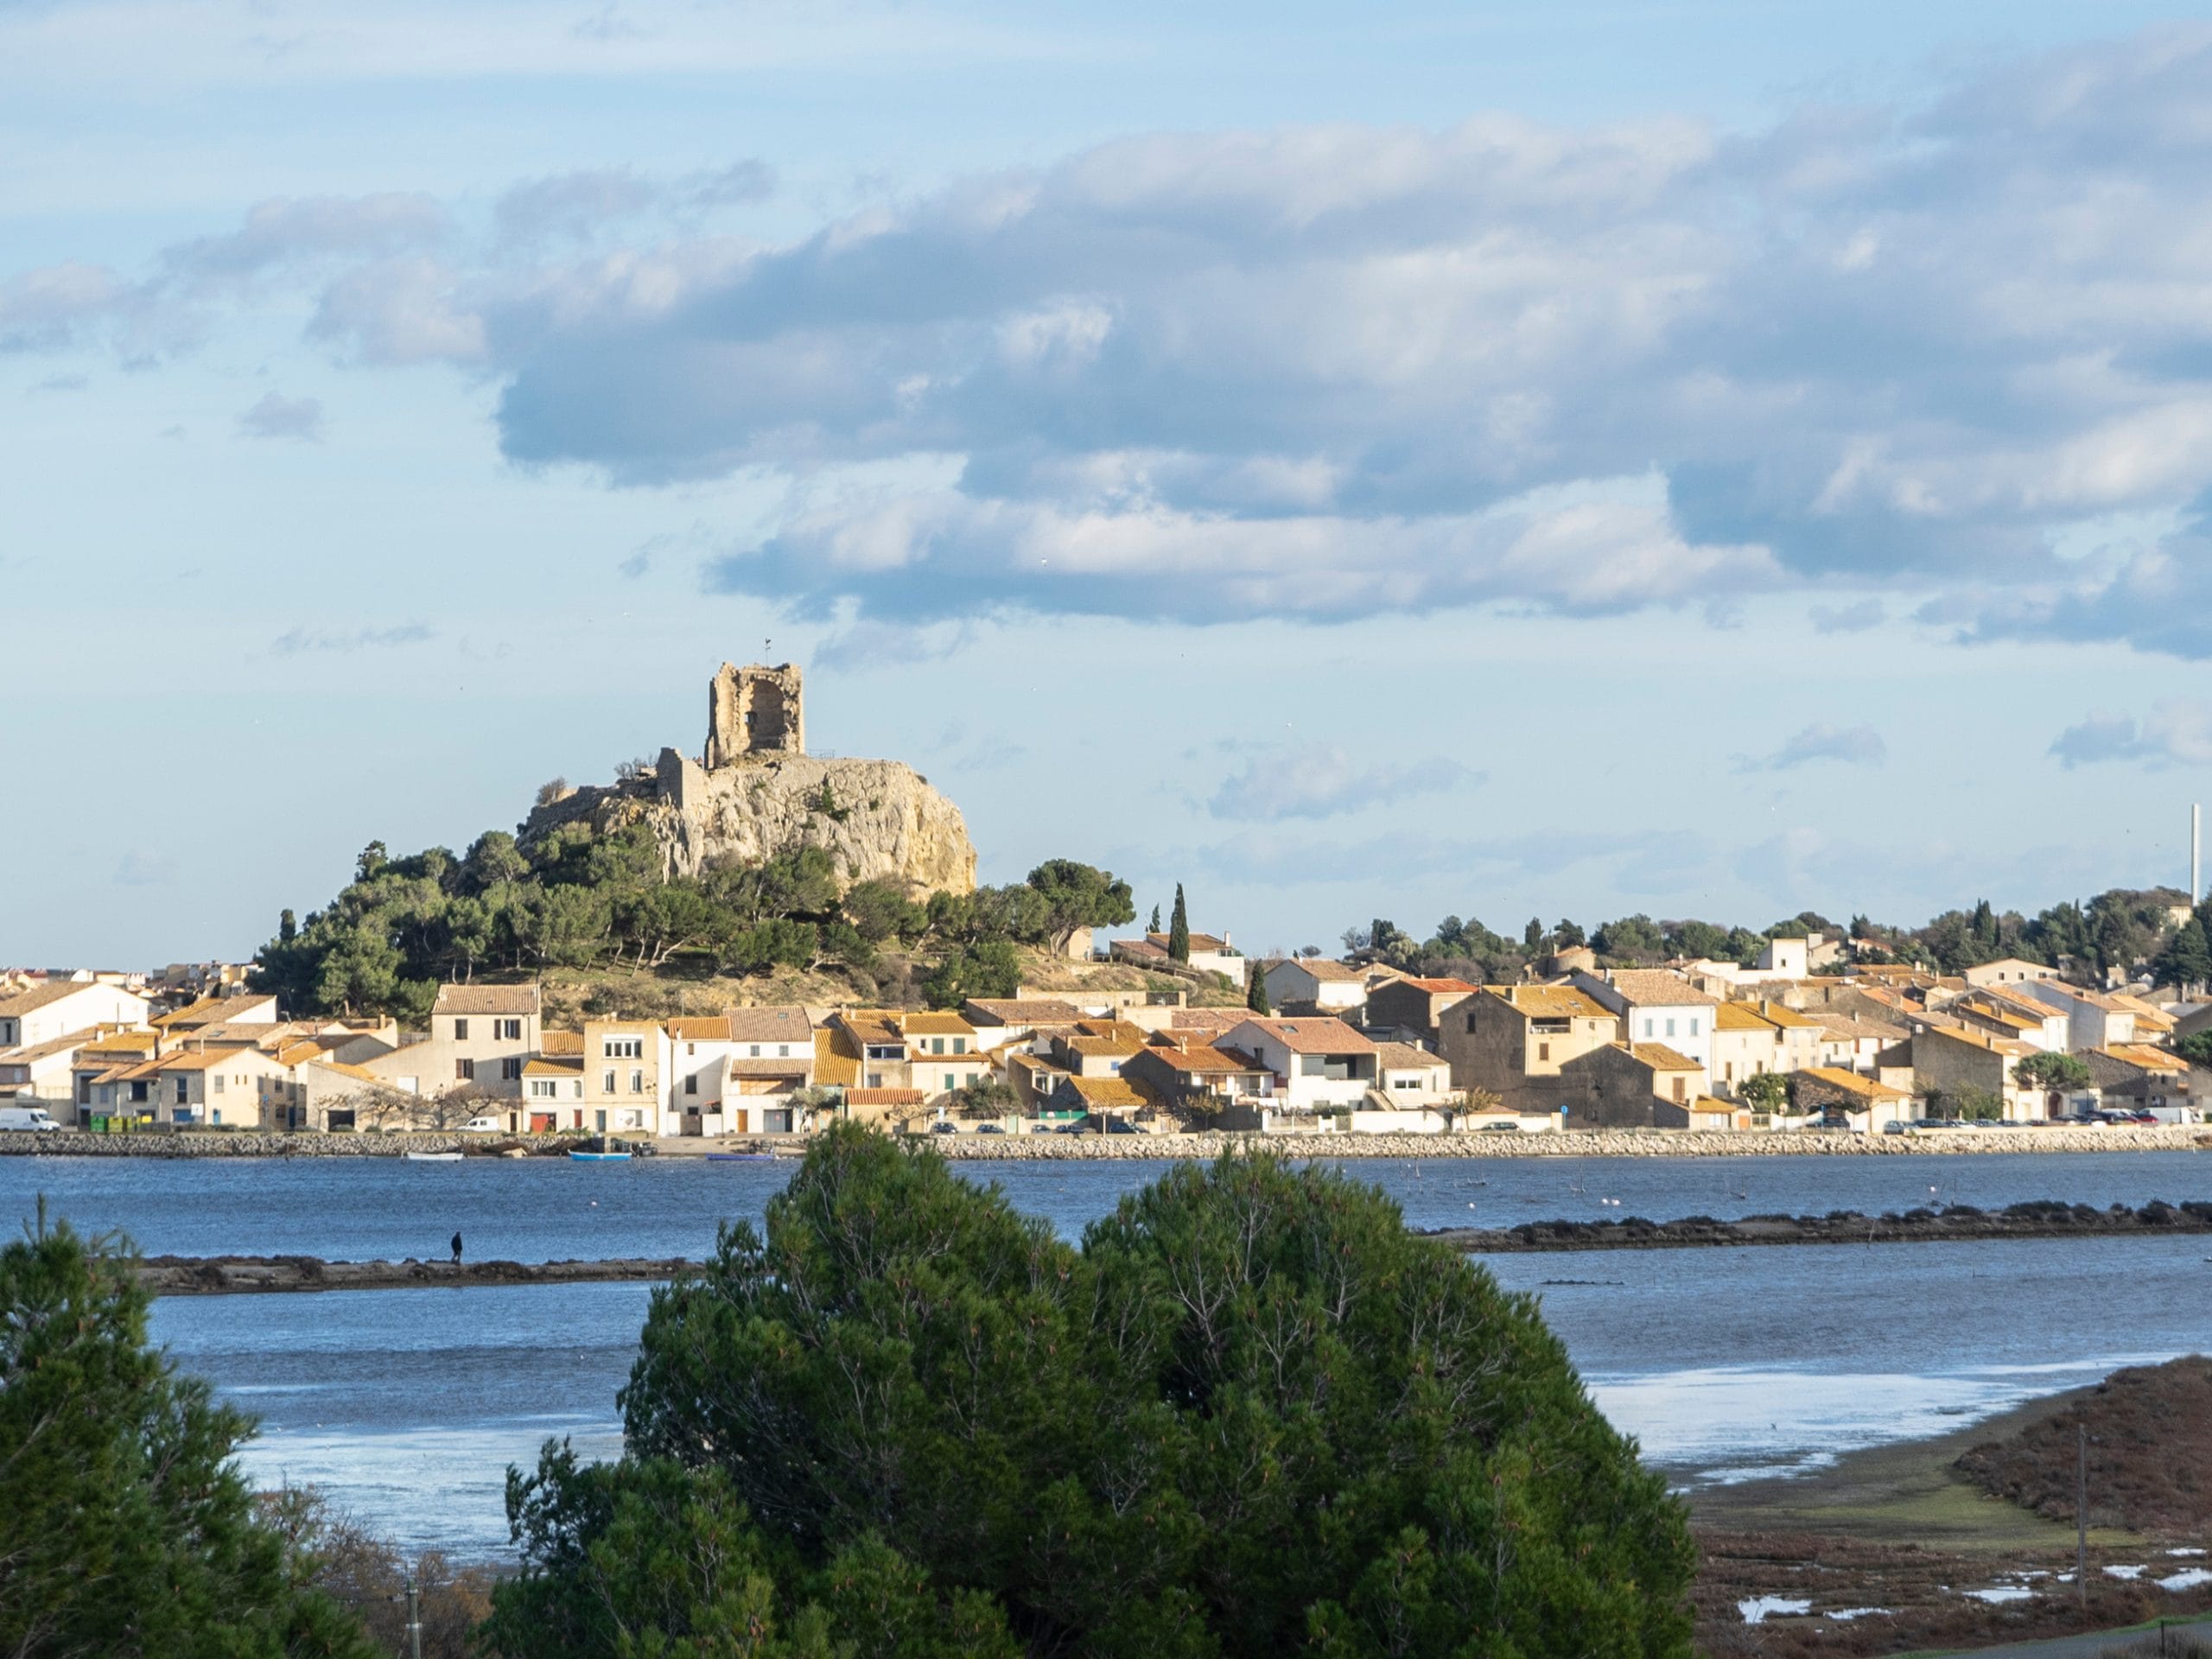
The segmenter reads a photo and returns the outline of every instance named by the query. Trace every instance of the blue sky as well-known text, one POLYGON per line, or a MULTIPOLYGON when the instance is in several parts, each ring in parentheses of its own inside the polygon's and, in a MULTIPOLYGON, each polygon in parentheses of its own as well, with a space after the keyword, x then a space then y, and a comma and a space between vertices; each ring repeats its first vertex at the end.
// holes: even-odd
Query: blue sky
POLYGON ((253 4, 0 0, 0 961, 137 963, 250 951, 283 906, 321 903, 372 836, 408 849, 515 822, 537 784, 702 737, 704 681, 723 658, 804 662, 817 747, 907 759, 962 804, 991 880, 1060 854, 1096 859, 1253 947, 1325 944, 1352 922, 1698 914, 1758 925, 1806 906, 1909 920, 1975 896, 2024 906, 2184 873, 2186 810, 2212 761, 2212 561, 2202 525, 2212 463, 2212 26, 2171 7, 2033 3, 1320 5, 253 4))

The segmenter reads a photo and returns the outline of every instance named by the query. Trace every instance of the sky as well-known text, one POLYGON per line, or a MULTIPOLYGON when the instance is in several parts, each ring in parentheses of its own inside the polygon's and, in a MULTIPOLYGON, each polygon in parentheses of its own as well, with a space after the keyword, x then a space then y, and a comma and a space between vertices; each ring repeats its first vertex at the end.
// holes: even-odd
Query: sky
POLYGON ((1759 927, 1804 909, 1909 922, 1979 898, 2030 911, 2113 886, 2186 881, 2188 810, 2212 785, 2212 16, 2125 0, 1325 5, 451 0, 367 7, 284 0, 0 0, 0 963, 139 966, 251 953, 284 908, 325 903, 370 839, 408 850, 517 823, 539 784, 704 740, 706 683, 721 660, 802 663, 816 749, 907 760, 963 807, 988 882, 1059 855, 1098 861, 1252 950, 1330 944, 1351 925, 1694 916, 1759 927))

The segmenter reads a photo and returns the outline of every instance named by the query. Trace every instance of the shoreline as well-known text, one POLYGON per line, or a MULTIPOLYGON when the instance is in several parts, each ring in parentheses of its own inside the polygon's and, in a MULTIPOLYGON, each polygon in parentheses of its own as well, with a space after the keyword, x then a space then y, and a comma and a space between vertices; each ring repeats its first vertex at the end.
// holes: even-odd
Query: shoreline
MULTIPOLYGON (((1229 1151, 1265 1149, 1294 1160, 1647 1157, 1665 1158, 1980 1155, 2212 1149, 2212 1124, 1923 1130, 1894 1136, 1834 1133, 1594 1129, 1515 1134, 1275 1134, 1210 1132, 1124 1135, 917 1135, 910 1138, 953 1161, 1211 1160, 1229 1151)), ((0 1134, 0 1155, 185 1158, 397 1157, 407 1152, 462 1150, 473 1161, 518 1143, 511 1137, 475 1137, 448 1132, 345 1134, 226 1132, 108 1135, 62 1131, 48 1134, 0 1134)), ((663 1139, 656 1143, 656 1156, 694 1160, 716 1152, 760 1152, 781 1159, 802 1156, 807 1141, 795 1135, 788 1144, 758 1138, 663 1139)), ((566 1143, 530 1155, 558 1158, 566 1143)))
POLYGON ((682 1272, 704 1265, 687 1259, 625 1258, 524 1263, 499 1260, 461 1262, 419 1260, 351 1262, 298 1255, 189 1257, 166 1255, 141 1258, 136 1267, 140 1283, 156 1296, 295 1294, 435 1287, 467 1288, 614 1282, 664 1282, 682 1272))
POLYGON ((2018 1204, 1992 1212, 1967 1205, 1872 1216, 1853 1211, 1802 1217, 1761 1216, 1730 1222, 1697 1216, 1656 1223, 1633 1217, 1592 1222, 1560 1219, 1529 1222, 1506 1228, 1444 1228, 1421 1233, 1471 1255, 1545 1254, 1621 1250, 2050 1239, 2120 1236, 2169 1236, 2212 1234, 2212 1204, 2150 1202, 2137 1209, 2117 1205, 2104 1210, 2045 1199, 2018 1204))

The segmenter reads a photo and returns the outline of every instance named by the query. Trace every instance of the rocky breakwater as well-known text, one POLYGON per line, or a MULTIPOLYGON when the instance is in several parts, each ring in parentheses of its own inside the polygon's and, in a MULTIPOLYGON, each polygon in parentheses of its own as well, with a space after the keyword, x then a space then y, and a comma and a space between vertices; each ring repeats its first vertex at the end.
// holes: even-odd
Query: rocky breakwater
POLYGON ((1291 1159, 1648 1157, 1675 1158, 1977 1154, 2212 1149, 2212 1128, 2202 1126, 2056 1127, 1923 1131, 1893 1136, 1805 1132, 1743 1133, 1635 1130, 1449 1134, 1274 1134, 1221 1133, 1109 1135, 929 1135, 919 1137, 949 1158, 981 1160, 1211 1159, 1230 1150, 1264 1149, 1291 1159))
POLYGON ((219 1130, 196 1130, 168 1133, 96 1134, 65 1131, 45 1133, 0 1133, 0 1154, 168 1158, 397 1157, 408 1152, 462 1152, 473 1156, 490 1156, 516 1142, 430 1131, 356 1134, 233 1132, 219 1130))
POLYGON ((1487 1254, 1827 1243, 1859 1245, 1878 1243, 1957 1242, 2146 1235, 2212 1234, 2212 1204, 2152 1202, 2138 1208, 2118 1205, 2104 1210, 2049 1199, 2020 1203, 1993 1212, 1967 1205, 1871 1216, 1848 1210, 1816 1217, 1758 1216, 1729 1222, 1700 1216, 1656 1223, 1637 1217, 1600 1221, 1556 1220, 1529 1222, 1503 1229, 1459 1228, 1429 1230, 1426 1233, 1472 1254, 1487 1254))
POLYGON ((596 1282, 664 1281, 696 1265, 683 1259, 624 1259, 522 1263, 505 1261, 461 1262, 415 1260, 355 1262, 284 1255, 281 1256, 148 1257, 137 1265, 141 1283, 156 1295, 266 1294, 429 1287, 503 1287, 596 1282))

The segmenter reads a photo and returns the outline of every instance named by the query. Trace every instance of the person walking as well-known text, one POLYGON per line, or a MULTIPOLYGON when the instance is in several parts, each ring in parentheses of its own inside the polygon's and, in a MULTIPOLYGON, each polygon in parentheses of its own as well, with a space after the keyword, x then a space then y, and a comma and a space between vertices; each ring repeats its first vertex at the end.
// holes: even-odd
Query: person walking
POLYGON ((461 1234, 457 1230, 451 1239, 452 1259, 454 1265, 458 1266, 462 1262, 463 1242, 461 1234))

